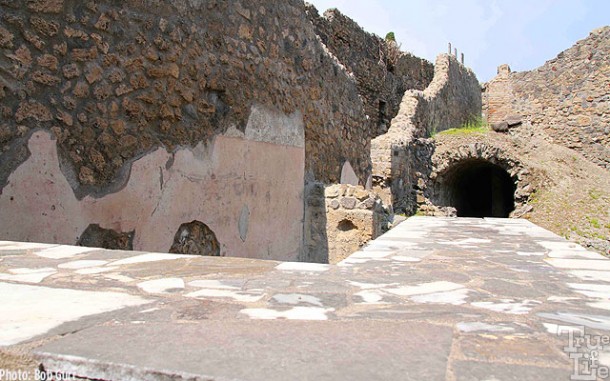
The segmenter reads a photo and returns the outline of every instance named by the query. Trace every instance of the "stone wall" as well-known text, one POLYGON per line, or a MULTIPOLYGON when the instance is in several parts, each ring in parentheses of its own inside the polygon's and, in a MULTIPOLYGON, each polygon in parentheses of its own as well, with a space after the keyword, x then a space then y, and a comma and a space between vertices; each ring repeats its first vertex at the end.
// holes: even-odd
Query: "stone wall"
POLYGON ((307 171, 320 181, 337 181, 344 161, 349 158, 359 178, 366 179, 370 166, 363 112, 354 80, 325 52, 306 17, 303 2, 293 0, 274 7, 261 0, 252 2, 176 1, 79 2, 72 0, 39 0, 27 2, 2 2, 0 44, 3 73, 0 88, 3 120, 0 139, 5 164, 0 177, 4 182, 11 169, 26 157, 25 142, 32 128, 50 129, 57 138, 60 155, 73 167, 83 194, 94 192, 93 186, 105 186, 114 181, 125 164, 135 157, 161 146, 171 151, 178 146, 194 146, 234 126, 243 132, 252 103, 274 106, 287 115, 299 109, 303 114, 306 130, 307 171))
POLYGON ((545 131, 551 141, 579 151, 591 161, 605 168, 610 168, 610 63, 608 59, 610 52, 610 27, 604 27, 594 31, 588 36, 537 69, 525 72, 512 73, 506 64, 500 67, 496 78, 486 84, 483 98, 485 102, 484 110, 490 123, 500 122, 512 115, 521 116, 525 122, 545 131))
MULTIPOLYGON (((166 251, 193 238, 187 230, 184 237, 177 233, 183 226, 204 226, 216 234, 221 254, 292 260, 302 254, 304 182, 339 183, 345 163, 349 162, 359 183, 364 184, 370 174, 370 130, 356 79, 320 42, 300 0, 272 3, 261 0, 239 2, 134 0, 126 1, 35 0, 22 2, 0 0, 0 184, 1 238, 67 243, 77 243, 82 232, 115 230, 116 234, 106 234, 136 249, 166 251)), ((83 241, 103 241, 107 238, 89 237, 83 241)))
POLYGON ((514 196, 514 206, 510 216, 518 219, 531 210, 531 206, 527 204, 532 194, 547 179, 543 173, 529 168, 521 161, 519 152, 511 145, 503 141, 502 137, 490 131, 490 135, 466 136, 447 136, 437 139, 435 150, 431 160, 432 170, 423 188, 425 202, 421 203, 420 209, 425 213, 434 214, 440 208, 454 206, 447 193, 447 189, 452 181, 459 180, 460 176, 468 166, 483 163, 496 166, 507 172, 515 188, 511 192, 514 196))
POLYGON ((371 240, 376 238, 388 230, 388 214, 378 196, 373 192, 365 190, 362 186, 355 186, 343 184, 336 184, 325 188, 326 228, 326 235, 328 242, 328 263, 337 263, 358 250, 371 240))
POLYGON ((422 187, 418 185, 430 172, 430 158, 434 150, 433 145, 427 138, 432 134, 451 128, 459 127, 467 123, 476 121, 481 115, 481 92, 479 83, 473 72, 459 63, 454 56, 443 54, 436 59, 434 79, 424 91, 410 90, 404 94, 398 114, 392 121, 388 132, 372 140, 371 157, 373 164, 373 186, 385 203, 393 206, 395 212, 415 213, 418 200, 423 201, 422 187))
POLYGON ((366 113, 369 119, 370 130, 373 137, 385 133, 390 126, 390 122, 397 114, 402 97, 406 90, 412 89, 423 90, 431 83, 434 73, 434 66, 428 61, 400 51, 395 43, 390 43, 379 37, 365 31, 352 20, 336 9, 327 10, 322 17, 313 5, 307 5, 307 15, 315 27, 315 31, 324 45, 330 52, 356 79, 359 92, 363 99, 366 113))

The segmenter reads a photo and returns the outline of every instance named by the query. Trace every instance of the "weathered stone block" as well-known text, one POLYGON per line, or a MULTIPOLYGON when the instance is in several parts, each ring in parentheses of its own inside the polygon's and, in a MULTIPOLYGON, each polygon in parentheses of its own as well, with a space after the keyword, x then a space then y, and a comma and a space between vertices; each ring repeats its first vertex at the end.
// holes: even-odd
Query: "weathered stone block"
POLYGON ((326 187, 324 193, 325 197, 328 198, 333 198, 337 197, 342 193, 339 185, 331 185, 333 186, 326 187))
POLYGON ((36 32, 42 35, 52 37, 58 34, 59 30, 59 23, 55 21, 50 21, 40 17, 34 16, 30 18, 30 23, 36 32))
POLYGON ((60 83, 60 78, 57 77, 40 71, 35 71, 37 72, 32 73, 32 80, 35 82, 48 86, 55 86, 60 83))
POLYGON ((98 81, 102 78, 103 70, 97 63, 91 63, 86 66, 85 73, 85 77, 88 83, 92 84, 98 81))
POLYGON ((332 199, 329 203, 329 205, 331 208, 336 210, 337 209, 340 207, 340 202, 336 199, 332 199))
POLYGON ((21 122, 27 119, 32 119, 40 122, 51 121, 52 119, 52 115, 49 109, 36 101, 31 100, 29 101, 24 101, 20 103, 16 113, 15 114, 15 119, 17 122, 21 122))
POLYGON ((500 132, 506 132, 509 130, 509 126, 507 122, 505 121, 503 122, 495 123, 491 125, 493 131, 500 132))
POLYGON ((28 8, 34 12, 47 13, 59 13, 63 10, 64 0, 28 0, 26 2, 28 8))
POLYGON ((62 68, 62 72, 65 78, 69 79, 77 77, 81 74, 80 70, 77 64, 73 63, 69 63, 71 64, 64 65, 62 68))
POLYGON ((357 199, 352 197, 346 197, 341 199, 340 204, 343 208, 348 209, 354 209, 357 203, 357 199))
POLYGON ((48 54, 42 54, 44 55, 38 57, 37 60, 38 65, 39 65, 52 71, 56 71, 58 67, 58 60, 55 56, 48 54))
POLYGON ((13 47, 13 43, 14 35, 11 33, 6 29, 1 26, 0 27, 0 47, 5 48, 11 48, 13 47))
POLYGON ((80 82, 77 82, 72 91, 72 94, 78 98, 86 98, 89 94, 89 87, 86 82, 82 81, 78 81, 80 82))

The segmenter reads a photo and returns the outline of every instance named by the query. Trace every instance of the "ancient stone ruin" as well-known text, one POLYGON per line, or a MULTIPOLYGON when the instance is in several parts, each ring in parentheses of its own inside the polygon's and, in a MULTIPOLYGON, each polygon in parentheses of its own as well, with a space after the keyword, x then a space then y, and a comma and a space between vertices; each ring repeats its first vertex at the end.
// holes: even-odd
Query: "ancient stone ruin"
POLYGON ((501 66, 497 77, 482 88, 473 72, 451 54, 440 54, 434 63, 396 50, 396 45, 367 32, 335 9, 320 15, 314 7, 295 0, 272 4, 261 0, 242 2, 190 1, 122 1, 28 0, 0 1, 0 238, 109 248, 314 262, 338 262, 389 228, 397 214, 512 217, 529 216, 532 197, 553 176, 550 170, 531 164, 531 156, 510 141, 531 132, 548 134, 548 142, 572 149, 607 171, 610 155, 608 96, 608 28, 600 30, 536 71, 512 74, 508 66, 501 66), (498 135, 468 139, 443 139, 442 132, 479 121, 482 112, 498 135))

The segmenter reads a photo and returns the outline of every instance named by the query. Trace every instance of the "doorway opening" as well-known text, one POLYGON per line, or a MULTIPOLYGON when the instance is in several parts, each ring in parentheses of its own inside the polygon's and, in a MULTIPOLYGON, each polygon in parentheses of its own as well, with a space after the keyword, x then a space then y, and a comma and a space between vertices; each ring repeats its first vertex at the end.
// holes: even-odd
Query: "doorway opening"
POLYGON ((440 201, 442 205, 456 208, 458 217, 494 217, 507 218, 514 209, 516 184, 507 171, 503 168, 486 160, 480 159, 466 159, 455 164, 446 171, 440 184, 440 201))

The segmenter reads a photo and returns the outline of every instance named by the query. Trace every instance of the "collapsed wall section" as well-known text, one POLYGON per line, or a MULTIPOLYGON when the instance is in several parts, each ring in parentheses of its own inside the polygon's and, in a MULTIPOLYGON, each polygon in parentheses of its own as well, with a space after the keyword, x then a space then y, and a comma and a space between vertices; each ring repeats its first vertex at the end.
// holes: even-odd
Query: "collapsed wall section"
POLYGON ((604 27, 594 31, 587 37, 535 70, 523 72, 511 72, 508 65, 501 65, 498 70, 498 76, 485 85, 484 102, 484 110, 489 123, 499 123, 511 117, 522 118, 526 122, 545 131, 551 141, 576 150, 599 166, 610 169, 610 64, 608 58, 610 54, 610 27, 604 27))
POLYGON ((373 34, 366 32, 355 22, 336 9, 329 9, 321 17, 313 5, 307 5, 307 15, 321 41, 329 51, 355 78, 359 93, 362 97, 372 138, 387 132, 391 121, 397 114, 402 97, 407 89, 423 90, 431 83, 434 73, 434 66, 428 61, 400 51, 395 42, 387 41, 373 34))
POLYGON ((398 113, 392 121, 388 132, 374 139, 371 146, 371 157, 373 165, 373 185, 385 203, 393 206, 395 212, 414 213, 418 203, 424 202, 422 181, 431 171, 430 159, 435 147, 427 138, 437 132, 475 122, 481 113, 481 92, 479 83, 474 73, 469 69, 460 64, 454 56, 443 54, 436 59, 434 79, 424 91, 410 90, 404 94, 398 113))

